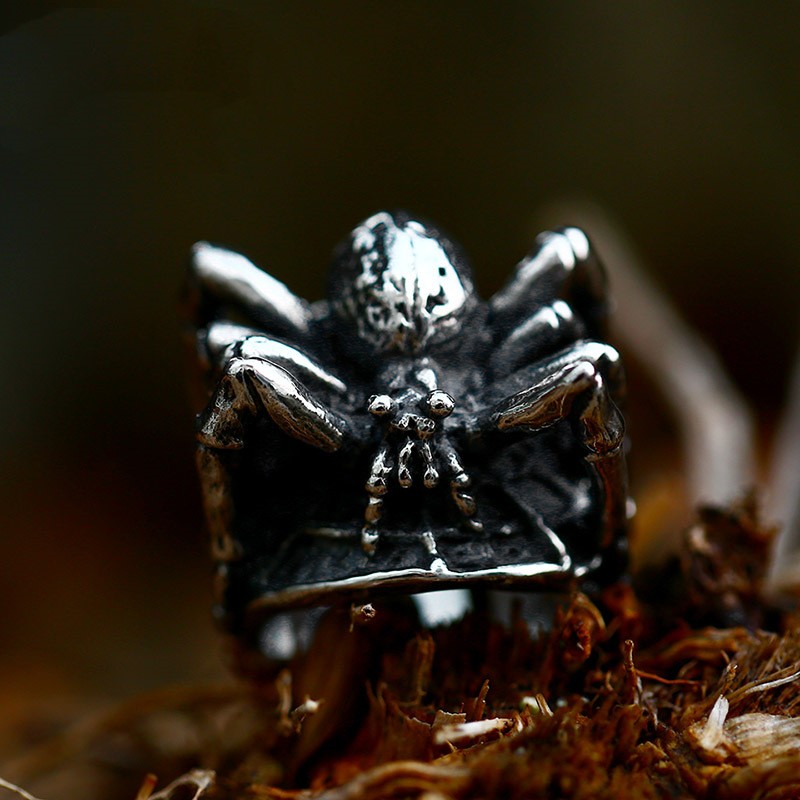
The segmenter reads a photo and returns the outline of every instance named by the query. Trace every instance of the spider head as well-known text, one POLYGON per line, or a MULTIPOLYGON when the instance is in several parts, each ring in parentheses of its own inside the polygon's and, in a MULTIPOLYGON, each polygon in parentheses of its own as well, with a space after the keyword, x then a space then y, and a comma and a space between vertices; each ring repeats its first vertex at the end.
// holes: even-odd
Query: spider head
POLYGON ((330 295, 336 315, 376 355, 390 354, 417 355, 452 339, 462 331, 465 317, 476 303, 469 268, 453 243, 435 229, 412 218, 404 212, 380 212, 367 219, 355 229, 337 251, 331 272, 330 295))

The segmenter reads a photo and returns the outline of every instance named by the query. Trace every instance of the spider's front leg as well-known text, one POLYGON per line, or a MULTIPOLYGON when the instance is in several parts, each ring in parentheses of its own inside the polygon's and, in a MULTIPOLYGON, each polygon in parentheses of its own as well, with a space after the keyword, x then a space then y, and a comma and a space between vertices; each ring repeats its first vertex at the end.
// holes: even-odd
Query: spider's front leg
POLYGON ((215 449, 239 449, 244 446, 244 425, 246 418, 256 416, 261 408, 284 433, 307 444, 331 452, 340 448, 349 429, 348 421, 327 407, 310 393, 289 371, 269 360, 252 355, 232 358, 228 361, 211 400, 199 417, 198 439, 202 444, 215 449))
POLYGON ((413 485, 415 465, 422 466, 422 483, 427 490, 438 486, 443 470, 449 479, 451 496, 465 521, 474 530, 482 530, 482 525, 475 517, 477 510, 475 500, 468 491, 471 482, 456 451, 443 428, 444 420, 452 414, 456 404, 453 397, 440 389, 432 389, 426 396, 409 389, 396 399, 387 394, 373 395, 368 400, 367 411, 384 426, 384 438, 372 462, 369 476, 365 485, 369 498, 365 512, 362 533, 362 546, 367 553, 373 552, 379 536, 377 527, 383 515, 384 499, 389 490, 391 477, 395 475, 400 488, 407 489, 413 485))
POLYGON ((619 353, 609 345, 592 341, 581 341, 536 364, 518 371, 494 387, 493 394, 506 396, 476 419, 477 427, 484 430, 512 431, 517 430, 538 431, 567 419, 575 421, 582 442, 587 450, 585 459, 597 477, 603 493, 602 546, 607 547, 619 539, 627 524, 627 480, 623 451, 624 421, 613 399, 623 380, 619 353))
POLYGON ((245 447, 247 423, 263 412, 287 435, 328 452, 337 451, 353 432, 351 422, 330 409, 305 387, 305 382, 334 394, 343 394, 345 385, 300 351, 265 336, 255 335, 239 340, 234 337, 242 332, 240 328, 226 323, 216 323, 208 328, 207 341, 214 344, 210 351, 220 365, 221 375, 211 399, 198 417, 198 468, 203 480, 204 507, 211 535, 213 553, 219 562, 231 562, 239 557, 238 546, 231 535, 232 525, 231 478, 224 452, 245 447))

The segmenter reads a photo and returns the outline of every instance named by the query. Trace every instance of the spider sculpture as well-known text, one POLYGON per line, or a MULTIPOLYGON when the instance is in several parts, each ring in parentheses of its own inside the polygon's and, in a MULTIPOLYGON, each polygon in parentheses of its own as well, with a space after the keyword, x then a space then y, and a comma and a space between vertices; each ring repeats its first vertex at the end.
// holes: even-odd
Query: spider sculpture
POLYGON ((624 560, 627 492, 622 419, 616 404, 625 383, 618 353, 601 339, 607 310, 604 273, 583 232, 573 227, 541 234, 506 286, 485 303, 475 293, 467 263, 455 245, 438 230, 403 213, 378 213, 360 224, 334 254, 328 299, 310 305, 241 255, 203 242, 195 246, 190 267, 191 320, 210 398, 198 418, 198 461, 217 566, 218 613, 240 636, 266 616, 298 607, 362 601, 381 591, 422 592, 459 586, 551 587, 620 570, 624 560))

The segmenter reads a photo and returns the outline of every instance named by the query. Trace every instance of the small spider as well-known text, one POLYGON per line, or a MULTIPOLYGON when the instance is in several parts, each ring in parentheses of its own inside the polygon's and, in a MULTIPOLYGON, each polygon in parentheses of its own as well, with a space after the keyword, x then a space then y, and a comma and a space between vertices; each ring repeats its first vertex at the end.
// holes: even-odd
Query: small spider
POLYGON ((574 227, 541 234, 506 286, 485 303, 475 293, 468 265, 456 246, 438 230, 401 212, 380 212, 361 223, 335 253, 327 299, 310 305, 240 254, 202 242, 195 246, 190 267, 191 320, 210 396, 198 419, 198 461, 218 569, 218 611, 235 632, 248 627, 261 615, 296 607, 359 600, 386 589, 416 592, 466 585, 545 586, 620 568, 625 544, 627 489, 623 450, 624 424, 616 403, 625 388, 619 354, 602 340, 607 307, 604 274, 584 234, 574 227))

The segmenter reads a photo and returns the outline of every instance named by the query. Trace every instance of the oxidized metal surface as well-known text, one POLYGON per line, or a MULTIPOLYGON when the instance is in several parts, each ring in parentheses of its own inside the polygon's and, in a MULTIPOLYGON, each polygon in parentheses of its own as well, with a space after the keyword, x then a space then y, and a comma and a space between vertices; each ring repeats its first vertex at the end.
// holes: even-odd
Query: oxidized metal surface
POLYGON ((506 286, 486 303, 475 293, 468 265, 458 248, 439 231, 402 213, 379 212, 358 226, 334 254, 328 299, 310 305, 240 254, 202 242, 194 247, 189 280, 192 325, 210 395, 198 418, 198 462, 217 567, 219 615, 234 632, 251 629, 264 615, 297 607, 366 599, 381 591, 421 592, 462 586, 541 587, 618 572, 624 560, 627 492, 623 446, 624 424, 616 404, 625 383, 618 353, 602 340, 607 307, 604 274, 583 233, 574 227, 541 234, 506 286))

